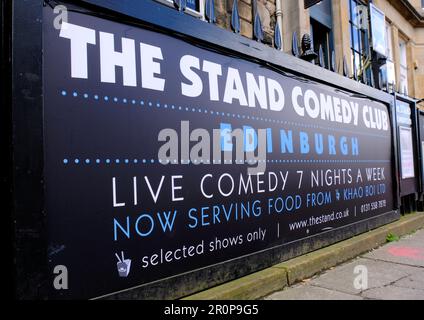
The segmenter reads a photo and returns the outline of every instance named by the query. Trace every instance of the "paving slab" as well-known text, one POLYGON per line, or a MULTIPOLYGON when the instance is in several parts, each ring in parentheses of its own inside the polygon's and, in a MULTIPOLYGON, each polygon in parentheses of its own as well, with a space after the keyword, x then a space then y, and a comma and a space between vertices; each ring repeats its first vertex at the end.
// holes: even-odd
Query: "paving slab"
POLYGON ((266 298, 268 300, 362 300, 363 298, 359 296, 352 295, 337 291, 306 284, 301 284, 273 294, 266 298))
POLYGON ((368 290, 362 293, 361 296, 368 299, 389 300, 424 300, 424 290, 408 288, 395 286, 388 286, 381 288, 376 288, 368 290))
POLYGON ((419 245, 421 243, 423 247, 424 245, 424 229, 420 230, 417 231, 417 232, 407 235, 406 235, 402 237, 402 241, 407 242, 411 241, 415 242, 419 245))
POLYGON ((412 236, 409 236, 401 241, 393 242, 384 246, 385 247, 373 251, 363 256, 375 260, 387 261, 413 266, 424 267, 424 230, 420 230, 412 236))
POLYGON ((366 267, 367 276, 368 278, 367 285, 368 289, 382 287, 417 273, 420 271, 420 268, 407 266, 383 261, 360 258, 330 270, 319 276, 311 280, 311 284, 317 286, 342 292, 349 294, 357 294, 361 293, 362 289, 355 289, 354 282, 359 273, 355 273, 355 269, 362 266, 366 267))
POLYGON ((414 289, 419 289, 424 290, 424 268, 421 269, 415 273, 405 278, 401 279, 397 281, 393 284, 394 286, 403 287, 414 289))
MULTIPOLYGON (((318 281, 308 285, 312 292, 300 294, 299 300, 303 296, 309 299, 360 299, 361 295, 354 295, 359 292, 353 287, 352 268, 354 264, 345 267, 339 271, 335 266, 347 261, 356 262, 351 260, 385 243, 388 234, 407 235, 407 237, 398 242, 389 245, 392 251, 381 253, 377 250, 367 255, 371 278, 368 284, 369 288, 377 290, 383 287, 393 285, 408 290, 421 290, 421 281, 416 281, 421 275, 418 270, 408 267, 424 269, 416 257, 421 255, 421 248, 423 244, 424 230, 409 236, 409 233, 424 227, 424 213, 417 213, 404 216, 400 220, 346 240, 276 265, 269 268, 183 298, 187 300, 261 299, 277 298, 289 298, 292 294, 281 290, 334 266, 335 278, 325 284, 318 281), (407 246, 410 250, 401 250, 395 246, 407 246), (390 255, 393 261, 386 261, 384 255, 390 255), (412 265, 404 261, 400 258, 413 260, 412 265), (399 257, 399 255, 407 255, 407 257, 399 257), (269 295, 279 290, 275 295, 269 295), (379 265, 383 267, 377 271, 379 265), (312 296, 315 291, 317 297, 312 296), (401 265, 394 266, 388 263, 401 265), (391 272, 390 278, 387 269, 391 272), (396 259, 401 259, 398 264, 396 259)), ((305 284, 311 281, 304 281, 305 284)), ((294 289, 298 291, 302 289, 294 289)))
POLYGON ((398 241, 383 245, 383 246, 346 263, 342 264, 301 283, 270 295, 265 299, 278 300, 348 300, 367 299, 390 300, 424 300, 424 229, 413 234, 403 237, 398 241), (361 274, 366 277, 367 289, 355 288, 355 279, 361 274), (354 273, 356 268, 362 271, 354 273))

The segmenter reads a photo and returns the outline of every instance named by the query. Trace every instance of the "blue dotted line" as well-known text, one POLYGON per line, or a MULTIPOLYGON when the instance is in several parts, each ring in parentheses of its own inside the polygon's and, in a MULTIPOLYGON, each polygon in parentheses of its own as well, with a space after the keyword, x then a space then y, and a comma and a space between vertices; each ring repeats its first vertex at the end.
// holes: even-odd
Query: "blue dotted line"
MULTIPOLYGON (((168 104, 161 105, 160 101, 155 103, 149 101, 147 106, 152 107, 161 108, 181 111, 192 112, 214 115, 223 117, 252 120, 273 123, 288 125, 305 128, 314 129, 319 129, 331 131, 336 132, 342 132, 349 133, 357 135, 357 134, 382 138, 387 139, 388 136, 358 131, 354 131, 346 129, 341 129, 321 126, 313 124, 308 124, 282 120, 266 118, 256 116, 239 114, 224 112, 192 107, 183 107, 179 106, 178 108, 174 105, 169 106, 168 104)), ((144 106, 146 101, 142 100, 139 100, 113 97, 112 101, 116 103, 121 102, 127 105, 130 100, 133 105, 137 104, 144 106)), ((71 93, 73 97, 79 97, 78 92, 75 91, 71 93)), ((105 96, 103 98, 106 102, 111 100, 109 96, 105 96)), ((67 91, 63 90, 61 92, 62 96, 67 96, 67 91)), ((82 95, 85 99, 89 98, 89 94, 85 93, 82 95)), ((99 100, 99 95, 93 95, 94 100, 99 100)))
POLYGON ((155 159, 108 159, 110 158, 102 159, 98 159, 100 158, 94 159, 78 159, 80 158, 70 159, 66 158, 61 161, 65 164, 65 165, 74 163, 75 164, 128 164, 136 164, 140 163, 147 164, 153 164, 156 162, 155 159))
MULTIPOLYGON (((108 159, 110 158, 102 159, 88 159, 78 159, 80 158, 70 159, 66 158, 61 161, 66 165, 70 164, 83 165, 98 164, 96 165, 105 164, 153 164, 157 163, 164 164, 177 164, 180 162, 177 160, 163 160, 159 159, 157 162, 155 159, 108 159)), ((265 160, 258 160, 259 163, 331 163, 391 163, 391 160, 334 160, 330 159, 328 160, 320 159, 316 160, 308 159, 269 159, 265 160)), ((231 164, 256 163, 256 160, 211 160, 213 161, 208 160, 202 161, 204 160, 182 160, 180 164, 187 164, 191 163, 198 164, 219 164, 224 163, 231 164)))

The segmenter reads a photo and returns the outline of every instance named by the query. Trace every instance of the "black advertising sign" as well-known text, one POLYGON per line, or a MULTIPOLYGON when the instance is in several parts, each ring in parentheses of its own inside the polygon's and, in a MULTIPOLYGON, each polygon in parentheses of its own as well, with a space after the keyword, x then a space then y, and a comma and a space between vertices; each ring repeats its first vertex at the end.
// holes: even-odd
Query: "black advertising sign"
POLYGON ((421 111, 418 112, 419 119, 419 123, 420 141, 419 141, 421 153, 421 162, 419 165, 421 166, 422 180, 422 189, 424 192, 424 113, 421 111))
POLYGON ((397 122, 399 129, 400 152, 401 172, 401 178, 404 179, 415 178, 414 159, 413 136, 412 119, 411 108, 409 104, 403 101, 397 100, 396 105, 396 112, 397 122))
POLYGON ((167 35, 71 11, 60 29, 55 28, 53 9, 46 7, 44 13, 44 111, 46 210, 49 224, 50 264, 66 266, 69 273, 69 289, 59 293, 64 296, 83 298, 97 297, 275 247, 392 211, 391 130, 387 108, 382 104, 289 74, 278 73, 259 64, 204 49, 167 35))
POLYGON ((418 183, 417 176, 415 171, 417 163, 416 150, 416 145, 414 145, 414 137, 416 128, 413 124, 414 114, 415 109, 411 107, 410 103, 396 98, 396 116, 398 135, 398 145, 400 164, 400 195, 404 196, 418 192, 418 183))

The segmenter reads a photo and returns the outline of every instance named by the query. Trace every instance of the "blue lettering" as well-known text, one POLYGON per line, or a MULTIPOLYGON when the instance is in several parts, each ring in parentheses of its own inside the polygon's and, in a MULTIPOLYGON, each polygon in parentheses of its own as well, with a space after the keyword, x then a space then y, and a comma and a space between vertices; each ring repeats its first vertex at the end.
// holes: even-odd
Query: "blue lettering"
POLYGON ((335 137, 331 135, 330 135, 328 137, 329 150, 329 154, 332 155, 336 155, 336 151, 335 144, 336 146, 335 137))
POLYGON ((359 145, 358 140, 357 138, 353 138, 351 139, 352 145, 352 155, 358 156, 359 154, 359 145))
POLYGON ((192 224, 188 224, 189 228, 193 229, 197 227, 198 222, 197 217, 193 216, 192 213, 192 212, 196 213, 196 208, 191 208, 188 213, 189 219, 194 220, 194 223, 192 224))
POLYGON ((301 154, 308 154, 310 149, 308 141, 308 137, 307 133, 303 132, 301 132, 299 133, 300 141, 300 146, 301 154))
POLYGON ((321 134, 315 134, 315 150, 317 154, 323 154, 324 147, 323 142, 323 135, 321 134))
POLYGON ((267 151, 268 153, 272 153, 273 152, 272 137, 272 130, 271 128, 267 128, 267 151))
POLYGON ((169 219, 170 220, 171 211, 167 212, 169 213, 163 212, 163 215, 165 219, 165 223, 163 223, 160 213, 157 213, 158 218, 162 227, 162 229, 165 233, 166 232, 168 228, 171 233, 172 231, 177 211, 175 210, 173 214, 172 220, 170 223, 169 219))
POLYGON ((252 127, 248 126, 243 126, 244 144, 244 151, 247 152, 253 152, 256 150, 258 142, 258 140, 256 132, 252 127))
POLYGON ((221 150, 224 151, 232 151, 232 145, 233 147, 232 140, 232 129, 231 124, 222 123, 220 124, 221 136, 221 150))
POLYGON ((287 133, 285 130, 280 130, 281 142, 281 153, 292 153, 294 152, 293 147, 293 137, 292 132, 290 129, 287 133))
POLYGON ((347 138, 344 136, 342 136, 340 140, 340 145, 341 153, 344 155, 348 155, 349 151, 349 149, 347 143, 347 138))
POLYGON ((120 223, 114 218, 114 241, 117 241, 118 238, 117 233, 117 227, 123 232, 128 239, 130 238, 130 229, 129 218, 127 215, 126 220, 126 229, 124 229, 120 223))
POLYGON ((153 218, 149 215, 147 214, 143 214, 136 220, 135 225, 136 232, 142 237, 146 237, 146 236, 150 235, 154 228, 154 222, 153 218), (150 227, 149 231, 144 233, 140 231, 139 226, 140 221, 142 218, 146 218, 149 220, 150 220, 151 227, 150 227))

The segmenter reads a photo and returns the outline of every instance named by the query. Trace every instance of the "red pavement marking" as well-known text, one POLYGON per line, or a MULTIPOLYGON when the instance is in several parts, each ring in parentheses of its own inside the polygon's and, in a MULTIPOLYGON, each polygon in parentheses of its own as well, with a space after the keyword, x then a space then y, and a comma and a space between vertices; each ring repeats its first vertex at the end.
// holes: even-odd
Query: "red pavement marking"
POLYGON ((387 252, 394 256, 399 257, 404 257, 419 260, 424 260, 424 252, 422 249, 410 247, 393 246, 387 249, 387 252))

